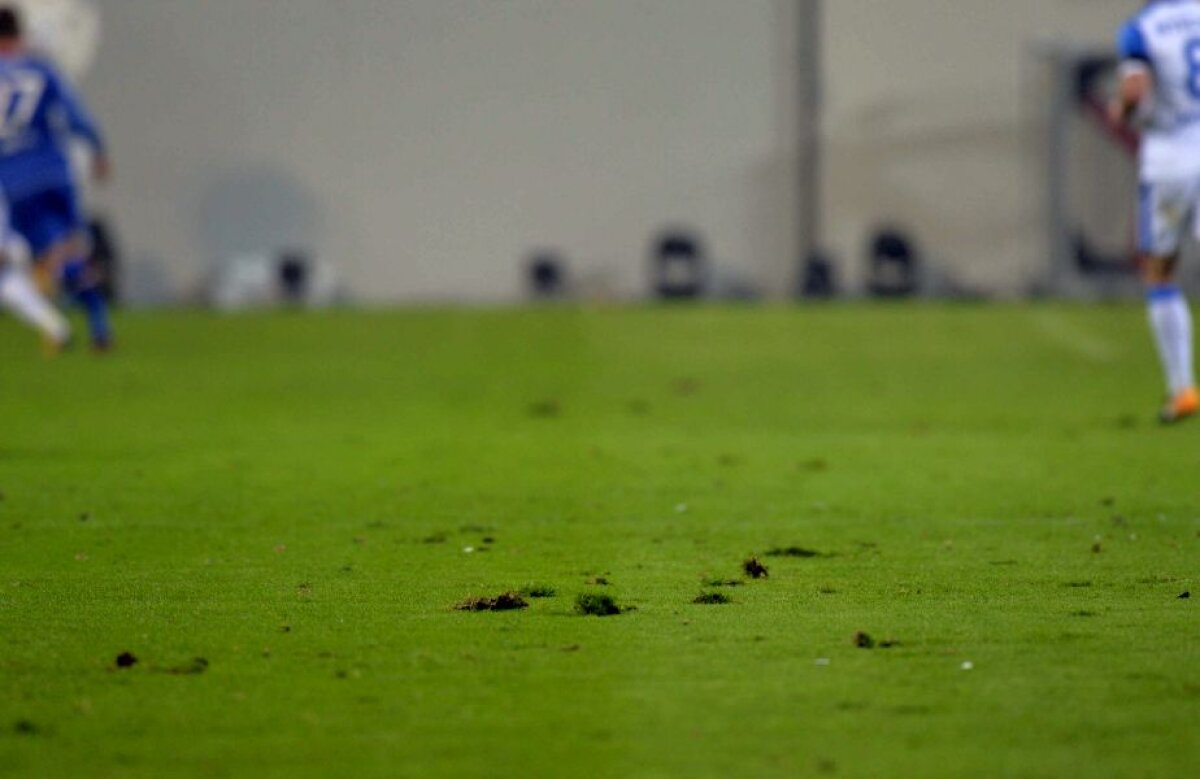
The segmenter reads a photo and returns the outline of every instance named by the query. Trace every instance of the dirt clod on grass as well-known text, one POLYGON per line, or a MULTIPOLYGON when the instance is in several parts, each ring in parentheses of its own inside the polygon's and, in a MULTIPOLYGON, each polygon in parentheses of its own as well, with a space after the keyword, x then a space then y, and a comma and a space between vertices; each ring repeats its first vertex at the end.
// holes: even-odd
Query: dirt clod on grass
POLYGON ((821 553, 813 550, 797 546, 790 546, 786 547, 776 547, 765 552, 765 556, 772 557, 813 558, 821 556, 821 553))
POLYGON ((1190 591, 1186 591, 1177 596, 1177 599, 1190 599, 1191 595, 1190 591))
POLYGON ((863 649, 873 649, 876 645, 875 640, 865 632, 860 631, 855 633, 852 639, 853 646, 863 649))
POLYGON ((733 600, 727 595, 720 592, 704 592, 692 600, 693 604, 708 605, 730 604, 733 600))
POLYGON ((588 580, 588 584, 596 586, 610 586, 610 581, 605 577, 601 576, 597 576, 588 580))
POLYGON ((757 557, 751 557, 743 562, 742 568, 745 573, 752 578, 757 579, 769 577, 769 572, 766 566, 761 563, 757 557))
POLYGON ((484 597, 480 598, 468 598, 455 606, 455 610, 476 612, 491 611, 505 611, 523 609, 529 606, 528 602, 519 594, 515 592, 507 592, 491 598, 484 597))
POLYGON ((12 731, 18 735, 36 735, 41 732, 41 728, 35 723, 27 719, 19 719, 12 725, 12 731))
POLYGON ((745 583, 739 579, 727 579, 718 577, 716 578, 705 578, 701 580, 702 586, 709 587, 736 587, 741 586, 745 583))
POLYGON ((618 615, 622 613, 622 609, 611 595, 604 593, 583 593, 576 597, 575 609, 583 615, 594 616, 607 616, 618 615))

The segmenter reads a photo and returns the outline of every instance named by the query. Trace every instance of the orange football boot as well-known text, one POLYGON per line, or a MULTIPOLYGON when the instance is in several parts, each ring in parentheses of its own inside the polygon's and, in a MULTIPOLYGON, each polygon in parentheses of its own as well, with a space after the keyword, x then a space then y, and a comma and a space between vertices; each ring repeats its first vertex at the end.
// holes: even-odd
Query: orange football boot
POLYGON ((1196 387, 1191 387, 1175 395, 1160 412, 1160 421, 1166 424, 1176 423, 1194 415, 1200 410, 1200 394, 1196 387))

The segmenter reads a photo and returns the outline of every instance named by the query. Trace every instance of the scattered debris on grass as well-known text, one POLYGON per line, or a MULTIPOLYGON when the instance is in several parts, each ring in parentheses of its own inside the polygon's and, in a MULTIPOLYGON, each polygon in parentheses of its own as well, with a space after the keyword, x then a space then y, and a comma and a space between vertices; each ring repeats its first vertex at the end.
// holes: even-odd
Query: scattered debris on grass
POLYGON ((491 536, 486 536, 481 539, 481 543, 485 545, 493 545, 495 542, 495 538, 491 536))
POLYGON ((703 578, 701 582, 704 587, 734 587, 741 586, 745 583, 739 579, 707 578, 703 578))
POLYGON ((1191 595, 1190 591, 1186 591, 1177 596, 1177 599, 1190 599, 1191 595))
POLYGON ((525 597, 535 599, 555 597, 557 593, 554 587, 543 584, 529 584, 519 590, 519 594, 525 597))
POLYGON ((1080 617, 1092 617, 1097 616, 1097 612, 1086 610, 1078 610, 1071 613, 1071 616, 1080 617))
POLYGON ((1091 547, 1092 553, 1097 554, 1101 553, 1103 550, 1102 542, 1098 537, 1093 543, 1091 547))
POLYGON ((760 562, 757 557, 751 557, 743 562, 743 569, 746 574, 752 578, 757 579, 769 577, 769 572, 765 565, 760 562))
POLYGON ((560 650, 565 653, 572 653, 580 651, 582 649, 581 645, 577 644, 572 644, 561 647, 560 650))
POLYGON ((818 593, 824 595, 828 595, 837 594, 838 590, 832 587, 827 586, 823 586, 818 589, 818 593))
POLYGON ((860 631, 855 633, 852 639, 853 646, 863 649, 871 649, 875 647, 875 642, 873 638, 865 632, 860 631))
POLYGON ((576 609, 584 615, 597 616, 608 616, 621 614, 623 610, 611 595, 604 593, 582 593, 576 599, 576 609))
POLYGON ((559 417, 562 412, 561 404, 557 400, 551 399, 546 399, 530 403, 526 411, 530 417, 546 419, 559 417))
POLYGON ((115 662, 117 668, 124 669, 131 668, 138 662, 138 658, 130 652, 123 652, 117 656, 115 662))
POLYGON ((1064 586, 1070 588, 1088 588, 1092 586, 1092 581, 1070 581, 1065 583, 1064 582, 1064 586))
POLYGON ((598 586, 610 586, 610 581, 606 577, 600 576, 595 576, 588 580, 587 584, 598 586))
POLYGON ((879 642, 878 646, 883 649, 888 649, 897 647, 901 646, 901 642, 895 639, 886 639, 879 642))
POLYGON ((831 662, 829 658, 825 658, 815 658, 814 665, 821 667, 829 666, 831 662))
POLYGON ((284 633, 289 633, 292 631, 292 627, 287 624, 283 624, 279 626, 279 632, 284 633))
POLYGON ((960 666, 961 670, 966 671, 973 670, 974 666, 972 661, 967 660, 962 662, 960 666))
POLYGON ((313 589, 311 584, 306 582, 301 582, 296 587, 296 593, 299 598, 305 600, 310 599, 313 594, 313 589))
POLYGON ((421 543, 428 544, 444 544, 447 540, 447 534, 443 532, 437 532, 421 539, 421 543))
POLYGON ((692 600, 693 604, 708 605, 730 604, 733 600, 727 595, 720 592, 704 592, 692 600))
POLYGON ((188 663, 167 669, 167 673, 174 675, 197 675, 205 673, 207 671, 209 664, 208 660, 202 657, 195 657, 188 663))
POLYGON ((822 556, 820 552, 797 546, 790 546, 788 547, 778 547, 771 549, 764 553, 767 557, 782 557, 805 558, 810 558, 822 556))
POLYGON ((527 608, 529 604, 521 595, 515 592, 506 592, 492 598, 468 598, 455 606, 455 610, 476 612, 489 611, 507 611, 527 608))

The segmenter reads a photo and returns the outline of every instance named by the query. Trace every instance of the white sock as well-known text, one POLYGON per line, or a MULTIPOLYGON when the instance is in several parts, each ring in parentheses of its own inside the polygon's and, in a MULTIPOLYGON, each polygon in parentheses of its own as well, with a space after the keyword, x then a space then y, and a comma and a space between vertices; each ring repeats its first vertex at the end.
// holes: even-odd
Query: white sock
POLYGON ((36 328, 49 338, 57 342, 65 341, 70 331, 69 324, 59 311, 40 293, 24 268, 8 265, 0 267, 0 304, 11 311, 19 318, 36 328))
POLYGON ((1191 314, 1186 300, 1179 288, 1173 285, 1161 285, 1151 288, 1148 294, 1148 315, 1162 364, 1169 392, 1175 395, 1195 385, 1193 362, 1193 326, 1191 314))

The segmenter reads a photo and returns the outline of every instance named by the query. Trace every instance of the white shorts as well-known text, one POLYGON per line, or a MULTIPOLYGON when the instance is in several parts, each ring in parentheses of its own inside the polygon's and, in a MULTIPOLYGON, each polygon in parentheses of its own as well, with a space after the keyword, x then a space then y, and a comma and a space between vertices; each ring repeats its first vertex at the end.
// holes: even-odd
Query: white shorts
POLYGON ((1172 180, 1152 181, 1142 181, 1139 186, 1138 209, 1138 250, 1144 254, 1160 257, 1174 256, 1180 250, 1186 231, 1190 228, 1196 237, 1200 239, 1200 226, 1196 217, 1200 206, 1200 176, 1172 180))

